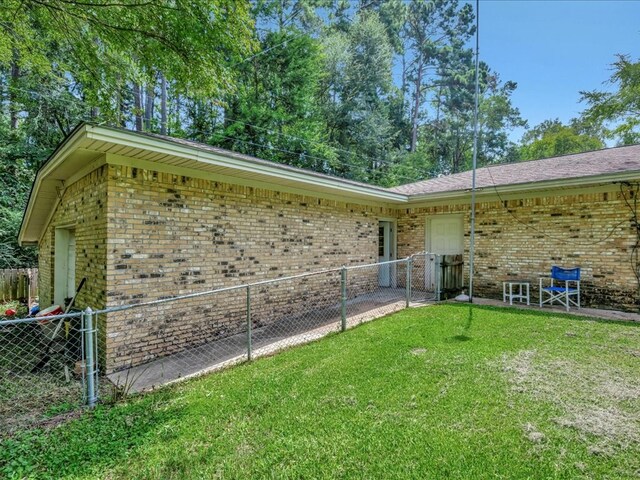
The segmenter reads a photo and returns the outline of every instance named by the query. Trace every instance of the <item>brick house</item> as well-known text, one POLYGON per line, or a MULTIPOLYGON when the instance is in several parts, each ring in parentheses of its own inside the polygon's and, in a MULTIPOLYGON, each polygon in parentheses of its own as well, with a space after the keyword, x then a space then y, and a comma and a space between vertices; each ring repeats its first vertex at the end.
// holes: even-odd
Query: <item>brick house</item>
MULTIPOLYGON (((189 141, 82 123, 64 141, 37 173, 21 226, 19 242, 39 247, 40 305, 59 303, 73 291, 78 278, 88 278, 77 305, 97 309, 338 266, 371 263, 424 251, 468 256, 471 173, 467 172, 386 189, 282 165, 189 141)), ((640 146, 628 146, 555 158, 483 168, 477 171, 476 263, 475 295, 499 297, 502 279, 514 275, 535 280, 553 265, 580 266, 583 270, 583 305, 628 309, 636 308, 638 284, 631 261, 639 235, 632 221, 635 183, 640 180, 640 146)), ((100 317, 102 349, 107 372, 137 364, 209 338, 194 322, 211 322, 210 316, 226 306, 194 304, 180 312, 159 309, 132 317, 114 313, 100 317)), ((227 312, 216 323, 219 332, 231 333, 240 319, 227 312)), ((281 308, 291 308, 290 300, 281 308)))

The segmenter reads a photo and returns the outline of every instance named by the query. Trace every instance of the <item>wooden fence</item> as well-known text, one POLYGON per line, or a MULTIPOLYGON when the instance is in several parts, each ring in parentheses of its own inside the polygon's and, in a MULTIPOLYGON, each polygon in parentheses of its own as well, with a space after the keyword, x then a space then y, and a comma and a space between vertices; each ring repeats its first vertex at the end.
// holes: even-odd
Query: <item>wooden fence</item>
POLYGON ((464 263, 462 255, 443 255, 440 266, 441 266, 441 291, 442 299, 450 298, 458 294, 462 290, 464 282, 464 263))
POLYGON ((28 301, 34 299, 38 294, 38 268, 33 268, 29 269, 0 269, 0 298, 4 303, 12 300, 25 299, 28 301))

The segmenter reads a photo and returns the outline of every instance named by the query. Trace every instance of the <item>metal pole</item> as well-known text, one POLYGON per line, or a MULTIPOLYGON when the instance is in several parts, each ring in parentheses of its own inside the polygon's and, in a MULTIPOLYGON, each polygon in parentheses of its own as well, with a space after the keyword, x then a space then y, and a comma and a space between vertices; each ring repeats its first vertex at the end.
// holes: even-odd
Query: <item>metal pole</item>
POLYGON ((88 306, 82 315, 84 327, 85 343, 85 370, 87 390, 87 405, 91 408, 95 407, 96 401, 96 383, 95 381, 96 369, 94 353, 95 353, 95 339, 93 323, 93 312, 88 306))
POLYGON ((247 332, 247 355, 248 361, 251 361, 253 356, 252 347, 252 331, 251 308, 251 301, 250 286, 246 286, 246 310, 247 332))
POLYGON ((437 301, 441 301, 441 296, 442 274, 442 255, 435 255, 436 266, 435 270, 436 274, 436 291, 437 301))
POLYGON ((478 139, 478 121, 479 99, 479 0, 476 0, 476 30, 475 75, 475 98, 474 121, 473 153, 472 176, 471 207, 471 220, 470 243, 469 266, 469 302, 473 303, 473 288, 474 266, 475 232, 475 225, 476 203, 475 197, 476 189, 476 173, 477 161, 478 139))
POLYGON ((412 275, 413 261, 413 257, 411 256, 407 258, 406 285, 406 308, 409 308, 411 299, 411 291, 412 275))
POLYGON ((341 331, 345 332, 346 328, 346 311, 347 289, 347 269, 344 265, 341 270, 341 331))

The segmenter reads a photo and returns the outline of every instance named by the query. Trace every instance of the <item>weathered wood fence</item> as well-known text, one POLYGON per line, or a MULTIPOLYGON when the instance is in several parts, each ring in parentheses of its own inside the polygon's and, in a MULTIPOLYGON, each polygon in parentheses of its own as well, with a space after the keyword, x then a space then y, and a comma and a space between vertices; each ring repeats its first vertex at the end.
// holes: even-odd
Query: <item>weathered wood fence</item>
POLYGON ((464 263, 462 255, 443 255, 440 266, 441 268, 441 292, 442 298, 449 298, 458 294, 462 290, 464 283, 464 263))
POLYGON ((32 268, 30 269, 0 269, 0 298, 4 302, 23 298, 28 300, 36 297, 38 289, 38 268, 32 268))

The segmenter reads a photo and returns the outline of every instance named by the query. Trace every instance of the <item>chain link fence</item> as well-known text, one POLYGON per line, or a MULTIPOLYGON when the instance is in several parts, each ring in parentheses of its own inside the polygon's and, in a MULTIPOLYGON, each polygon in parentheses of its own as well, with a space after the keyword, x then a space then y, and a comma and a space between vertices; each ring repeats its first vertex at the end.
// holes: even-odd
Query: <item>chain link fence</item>
POLYGON ((338 332, 408 307, 413 303, 436 301, 440 298, 441 257, 433 254, 417 254, 405 259, 326 270, 107 309, 52 317, 0 321, 0 412, 1 434, 11 430, 11 425, 24 424, 27 417, 36 419, 84 404, 92 405, 107 394, 120 396, 157 387, 206 373, 320 338, 332 332, 338 332), (105 375, 98 386, 97 358, 105 375))
POLYGON ((70 314, 19 319, 0 320, 0 437, 46 418, 73 410, 82 405, 94 405, 97 396, 88 392, 97 392, 97 372, 94 360, 96 356, 96 330, 91 323, 92 317, 81 312, 69 313, 70 314))

